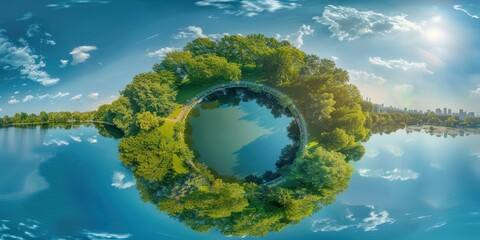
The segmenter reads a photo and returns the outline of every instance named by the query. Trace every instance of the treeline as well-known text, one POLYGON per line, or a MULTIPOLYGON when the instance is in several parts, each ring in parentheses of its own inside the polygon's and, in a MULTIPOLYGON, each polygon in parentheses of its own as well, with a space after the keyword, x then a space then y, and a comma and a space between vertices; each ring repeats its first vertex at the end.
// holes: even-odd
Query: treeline
POLYGON ((372 120, 371 125, 372 133, 388 133, 395 132, 396 130, 405 128, 406 126, 421 125, 431 125, 435 126, 456 127, 473 127, 475 128, 480 127, 480 117, 466 117, 462 120, 457 116, 442 115, 438 115, 432 112, 428 113, 414 113, 410 112, 400 113, 402 112, 385 113, 371 112, 372 120))
POLYGON ((161 210, 178 219, 197 231, 207 231, 214 228, 227 235, 244 236, 261 236, 273 231, 277 231, 310 215, 335 199, 336 195, 346 189, 353 170, 348 161, 360 159, 366 151, 360 142, 367 140, 370 135, 370 129, 377 122, 370 105, 362 101, 359 90, 350 83, 347 71, 336 67, 333 61, 306 54, 287 42, 255 34, 246 36, 225 36, 217 41, 201 38, 188 43, 183 50, 168 53, 164 59, 153 67, 153 72, 138 74, 113 103, 100 106, 93 116, 94 121, 111 123, 123 132, 124 136, 119 145, 120 159, 135 175, 143 200, 153 203, 161 210), (191 98, 206 87, 222 82, 239 80, 251 81, 273 86, 290 96, 299 107, 308 125, 310 145, 306 153, 292 161, 291 156, 285 155, 285 159, 279 163, 279 170, 284 179, 280 185, 271 187, 246 181, 226 182, 215 177, 207 166, 196 161, 184 138, 185 127, 183 123, 169 121, 165 119, 184 103, 178 99, 179 92, 185 95, 188 89, 191 98))
POLYGON ((0 118, 0 127, 17 126, 22 125, 45 124, 71 123, 76 122, 85 122, 93 120, 94 112, 48 112, 43 111, 38 114, 33 113, 29 114, 24 112, 14 114, 13 116, 4 116, 0 118))
POLYGON ((268 38, 260 34, 255 34, 246 36, 225 36, 217 41, 205 38, 199 38, 187 44, 183 50, 169 53, 162 62, 153 66, 156 72, 168 71, 174 74, 179 87, 183 84, 210 84, 222 81, 243 80, 259 82, 278 88, 292 97, 300 108, 307 122, 309 128, 310 138, 317 141, 327 149, 341 152, 346 155, 348 160, 358 160, 363 155, 365 150, 359 142, 364 141, 369 137, 369 131, 370 113, 364 108, 359 90, 349 82, 348 72, 335 66, 333 61, 306 54, 293 46, 287 41, 279 41, 273 38, 268 38))
POLYGON ((207 231, 214 228, 228 235, 244 236, 261 236, 273 231, 277 231, 310 215, 335 199, 336 195, 346 189, 353 170, 348 161, 360 159, 365 151, 360 142, 366 140, 370 134, 369 125, 372 121, 368 107, 362 101, 358 89, 349 83, 348 74, 345 70, 336 67, 333 61, 306 54, 289 43, 260 35, 226 36, 217 41, 201 38, 188 43, 183 50, 168 53, 164 59, 153 67, 154 72, 136 76, 121 94, 120 98, 111 104, 100 107, 94 118, 113 123, 126 133, 119 146, 120 157, 124 164, 133 170, 143 199, 156 205, 159 209, 180 220, 197 231, 207 231), (263 184, 255 184, 256 180, 227 182, 215 177, 207 166, 196 161, 194 155, 185 143, 183 124, 163 120, 182 102, 176 99, 177 94, 192 91, 191 98, 207 86, 223 82, 237 80, 251 81, 273 86, 290 96, 300 108, 307 122, 312 143, 307 152, 293 161, 291 155, 285 154, 285 159, 279 162, 279 173, 285 179, 281 185, 269 187, 263 184))
POLYGON ((101 105, 94 115, 94 119, 98 121, 108 122, 113 124, 125 133, 125 135, 129 136, 138 134, 140 130, 149 130, 153 128, 158 127, 161 121, 161 117, 166 117, 179 105, 176 103, 177 89, 177 83, 175 80, 175 76, 172 72, 166 71, 159 71, 158 73, 154 72, 144 73, 135 76, 132 82, 126 86, 124 90, 120 92, 120 97, 110 104, 101 105))

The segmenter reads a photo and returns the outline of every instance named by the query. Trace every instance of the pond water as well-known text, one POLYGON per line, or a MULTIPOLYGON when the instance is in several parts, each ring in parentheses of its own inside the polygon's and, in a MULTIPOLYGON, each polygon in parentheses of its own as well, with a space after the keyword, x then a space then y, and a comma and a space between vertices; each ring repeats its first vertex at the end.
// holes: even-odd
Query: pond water
MULTIPOLYGON (((180 222, 159 211, 152 204, 144 203, 135 188, 135 181, 130 172, 122 166, 117 153, 118 140, 102 137, 93 126, 68 129, 14 128, 0 129, 0 239, 112 239, 228 239, 217 232, 200 233, 192 230, 180 222)), ((338 196, 335 203, 304 219, 298 225, 292 225, 277 233, 271 233, 264 239, 468 239, 478 239, 480 232, 480 136, 470 136, 451 138, 439 138, 421 133, 408 134, 402 130, 389 135, 375 135, 366 143, 367 153, 363 159, 354 163, 355 172, 347 190, 338 196)))
POLYGON ((260 175, 267 171, 276 171, 275 164, 279 158, 283 148, 293 142, 288 136, 287 128, 294 119, 284 107, 279 106, 275 97, 265 93, 255 93, 243 88, 233 88, 211 94, 193 109, 188 121, 191 127, 191 148, 197 152, 199 156, 198 160, 205 163, 221 175, 228 175, 242 178, 251 174, 260 175))

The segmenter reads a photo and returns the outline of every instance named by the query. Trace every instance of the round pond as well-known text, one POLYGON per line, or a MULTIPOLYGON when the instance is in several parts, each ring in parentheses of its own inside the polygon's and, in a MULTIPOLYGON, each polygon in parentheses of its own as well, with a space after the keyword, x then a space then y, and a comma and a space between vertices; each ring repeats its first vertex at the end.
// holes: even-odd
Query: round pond
POLYGON ((258 93, 246 88, 231 88, 214 92, 203 99, 202 103, 198 104, 190 113, 187 130, 188 142, 190 146, 196 153, 199 161, 204 163, 214 170, 221 176, 234 176, 238 178, 243 178, 249 175, 263 176, 267 171, 275 172, 278 166, 285 165, 296 153, 295 143, 298 138, 298 128, 290 111, 279 104, 276 98, 271 94, 263 92, 258 93))

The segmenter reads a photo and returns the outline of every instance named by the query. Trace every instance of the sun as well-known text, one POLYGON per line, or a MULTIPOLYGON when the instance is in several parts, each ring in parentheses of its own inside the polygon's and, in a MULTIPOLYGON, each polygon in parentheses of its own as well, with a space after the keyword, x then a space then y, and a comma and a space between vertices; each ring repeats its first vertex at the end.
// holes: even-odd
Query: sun
POLYGON ((430 43, 439 44, 443 44, 447 42, 447 35, 442 29, 438 28, 430 28, 432 29, 427 29, 424 33, 425 39, 430 43))

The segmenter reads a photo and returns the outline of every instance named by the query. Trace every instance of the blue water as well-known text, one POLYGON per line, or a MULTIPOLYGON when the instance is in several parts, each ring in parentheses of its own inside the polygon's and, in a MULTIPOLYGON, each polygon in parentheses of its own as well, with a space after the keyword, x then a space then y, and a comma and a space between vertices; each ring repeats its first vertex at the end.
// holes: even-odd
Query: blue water
MULTIPOLYGON (((38 128, 20 129, 0 129, 0 239, 14 239, 7 236, 15 236, 30 240, 32 235, 39 239, 77 238, 82 239, 225 239, 228 238, 216 232, 198 233, 160 212, 152 205, 143 202, 134 186, 135 181, 128 170, 123 167, 118 159, 117 146, 118 140, 101 137, 94 127, 81 127, 76 129, 42 129, 38 128)), ((388 135, 375 135, 366 143, 367 155, 361 160, 353 164, 356 170, 347 190, 338 196, 336 202, 310 217, 303 219, 299 224, 290 226, 278 233, 271 233, 264 239, 474 239, 478 239, 480 230, 480 136, 470 136, 451 138, 439 138, 421 133, 408 134, 401 131, 388 135)))
POLYGON ((215 101, 207 101, 195 107, 198 115, 189 117, 189 123, 192 127, 191 139, 193 140, 192 149, 196 150, 199 154, 198 160, 205 163, 222 175, 230 175, 243 178, 251 174, 259 176, 266 171, 271 171, 275 172, 276 168, 275 163, 279 158, 282 148, 289 144, 292 144, 292 140, 288 136, 287 128, 294 118, 283 115, 275 117, 267 106, 261 106, 255 101, 241 101, 236 104, 222 104, 217 107, 204 107, 208 104, 215 104, 215 101))

